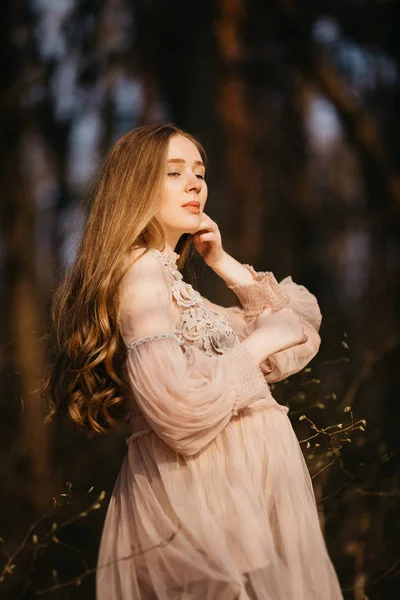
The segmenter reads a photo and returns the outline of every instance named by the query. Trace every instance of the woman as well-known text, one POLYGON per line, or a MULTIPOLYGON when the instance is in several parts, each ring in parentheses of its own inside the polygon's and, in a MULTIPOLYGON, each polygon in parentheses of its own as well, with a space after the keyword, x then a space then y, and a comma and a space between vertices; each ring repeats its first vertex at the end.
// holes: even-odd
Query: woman
POLYGON ((194 138, 171 125, 151 125, 130 131, 117 142, 107 159, 74 267, 56 294, 53 311, 60 354, 50 380, 55 414, 68 413, 75 423, 98 433, 109 428, 125 406, 133 428, 125 458, 109 504, 101 541, 96 582, 98 600, 255 600, 336 600, 343 597, 321 533, 310 477, 286 410, 275 401, 268 385, 301 370, 318 352, 321 315, 315 297, 288 277, 279 284, 271 272, 256 272, 251 265, 242 265, 224 251, 218 226, 204 212, 207 196, 204 149, 194 138), (227 309, 212 303, 183 281, 180 270, 192 245, 237 296, 241 306, 227 309))

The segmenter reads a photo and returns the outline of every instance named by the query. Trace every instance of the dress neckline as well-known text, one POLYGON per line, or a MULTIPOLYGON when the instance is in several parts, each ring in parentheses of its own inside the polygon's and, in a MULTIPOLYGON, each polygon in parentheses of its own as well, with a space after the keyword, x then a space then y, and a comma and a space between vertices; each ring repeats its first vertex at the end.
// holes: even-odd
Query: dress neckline
POLYGON ((169 254, 166 254, 157 249, 153 248, 152 247, 152 252, 159 256, 163 263, 175 269, 177 269, 177 261, 180 257, 180 254, 173 252, 169 254))

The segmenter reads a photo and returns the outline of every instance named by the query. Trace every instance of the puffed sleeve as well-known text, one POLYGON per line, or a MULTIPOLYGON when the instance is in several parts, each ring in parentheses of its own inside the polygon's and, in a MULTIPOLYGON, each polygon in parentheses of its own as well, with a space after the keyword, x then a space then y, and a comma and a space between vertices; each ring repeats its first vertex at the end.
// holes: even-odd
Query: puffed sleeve
POLYGON ((232 286, 228 286, 237 296, 241 306, 218 310, 218 306, 209 302, 209 307, 220 313, 225 312, 225 317, 231 324, 238 334, 240 339, 244 339, 254 331, 256 317, 267 307, 277 310, 286 306, 293 309, 299 316, 308 339, 304 344, 297 345, 269 356, 260 366, 268 383, 280 381, 302 370, 318 352, 321 340, 319 333, 322 317, 316 297, 303 286, 295 283, 290 275, 278 283, 272 272, 258 272, 250 265, 244 265, 252 272, 254 283, 232 286))
POLYGON ((119 323, 122 337, 127 347, 126 374, 135 400, 150 426, 165 443, 183 455, 192 455, 199 451, 218 435, 237 411, 270 393, 261 369, 247 349, 239 343, 219 357, 210 357, 194 346, 183 346, 175 336, 170 285, 158 260, 150 253, 146 253, 131 267, 121 282, 119 323))

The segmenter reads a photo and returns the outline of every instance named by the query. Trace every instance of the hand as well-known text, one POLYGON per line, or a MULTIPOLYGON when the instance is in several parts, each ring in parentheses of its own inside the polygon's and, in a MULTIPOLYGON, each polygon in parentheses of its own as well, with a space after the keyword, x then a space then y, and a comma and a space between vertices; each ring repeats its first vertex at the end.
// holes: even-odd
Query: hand
POLYGON ((290 308, 285 307, 274 312, 269 308, 265 309, 255 320, 256 330, 261 330, 268 333, 268 337, 270 342, 276 343, 276 348, 275 353, 296 345, 302 344, 306 342, 308 338, 301 323, 300 317, 290 308))
POLYGON ((204 213, 203 213, 199 228, 193 236, 193 242, 196 249, 209 267, 213 268, 223 259, 224 253, 221 236, 218 226, 213 220, 204 213))

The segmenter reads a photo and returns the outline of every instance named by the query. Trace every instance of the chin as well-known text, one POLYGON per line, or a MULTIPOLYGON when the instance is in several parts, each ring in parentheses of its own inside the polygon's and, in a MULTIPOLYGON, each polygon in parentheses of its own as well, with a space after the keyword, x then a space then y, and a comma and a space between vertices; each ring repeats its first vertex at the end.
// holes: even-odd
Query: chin
POLYGON ((185 233, 192 234, 192 235, 196 233, 198 231, 200 222, 200 218, 196 226, 190 227, 192 228, 187 228, 185 231, 185 233))
POLYGON ((194 214, 189 217, 190 218, 185 219, 185 223, 182 223, 182 233, 186 233, 193 234, 197 232, 201 221, 202 215, 202 213, 198 214, 194 214))

